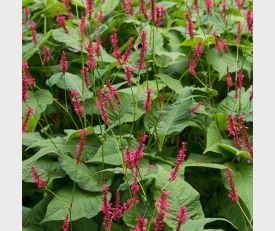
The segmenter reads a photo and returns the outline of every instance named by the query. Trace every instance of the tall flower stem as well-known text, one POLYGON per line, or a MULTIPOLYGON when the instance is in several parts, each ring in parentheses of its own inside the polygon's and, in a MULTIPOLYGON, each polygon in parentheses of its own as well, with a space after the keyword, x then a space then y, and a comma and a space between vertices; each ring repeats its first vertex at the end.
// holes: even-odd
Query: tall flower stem
POLYGON ((237 200, 236 204, 237 203, 243 214, 249 224, 253 231, 253 227, 249 219, 243 209, 239 202, 237 200))

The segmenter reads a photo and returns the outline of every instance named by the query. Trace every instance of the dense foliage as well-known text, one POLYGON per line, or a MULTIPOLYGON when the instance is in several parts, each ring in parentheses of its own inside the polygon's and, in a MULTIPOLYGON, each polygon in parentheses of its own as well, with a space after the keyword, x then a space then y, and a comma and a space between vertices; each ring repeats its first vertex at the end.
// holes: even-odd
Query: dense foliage
POLYGON ((252 170, 253 160, 252 137, 252 75, 253 29, 252 0, 172 0, 168 1, 142 0, 62 0, 23 0, 22 37, 23 41, 22 58, 22 154, 23 164, 22 175, 23 231, 61 230, 65 231, 108 230, 158 230, 196 231, 201 230, 231 230, 248 231, 253 229, 252 170))

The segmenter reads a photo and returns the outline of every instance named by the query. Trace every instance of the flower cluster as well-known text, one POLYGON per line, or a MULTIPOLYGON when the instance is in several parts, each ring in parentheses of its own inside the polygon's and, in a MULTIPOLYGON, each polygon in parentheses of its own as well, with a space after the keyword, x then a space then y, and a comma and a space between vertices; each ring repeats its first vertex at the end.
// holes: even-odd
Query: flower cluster
POLYGON ((187 144, 186 142, 182 142, 182 146, 177 156, 176 164, 174 168, 171 170, 170 175, 169 181, 171 182, 175 180, 176 180, 177 175, 180 165, 182 165, 184 161, 186 155, 185 151, 186 153, 186 144, 187 144))
POLYGON ((70 222, 68 214, 66 214, 63 224, 63 231, 69 231, 69 228, 70 222))
POLYGON ((75 152, 76 152, 76 156, 77 164, 79 164, 81 157, 81 155, 84 149, 84 147, 86 143, 86 137, 88 133, 87 129, 80 129, 80 142, 77 144, 75 152))
POLYGON ((152 88, 148 88, 146 92, 146 98, 144 104, 144 109, 147 111, 145 112, 149 112, 151 108, 152 100, 152 94, 153 90, 152 88))
POLYGON ((30 25, 30 26, 32 33, 32 41, 34 45, 37 45, 38 41, 37 40, 36 25, 37 26, 35 22, 33 20, 30 25))
POLYGON ((141 214, 140 216, 139 214, 136 220, 137 224, 136 225, 132 230, 133 231, 146 231, 146 224, 148 223, 148 219, 146 218, 142 218, 141 214))
POLYGON ((65 16, 61 15, 60 15, 59 11, 57 11, 56 16, 56 21, 58 24, 58 26, 63 28, 65 33, 69 33, 69 31, 67 27, 66 28, 66 23, 65 16))
POLYGON ((75 112, 81 117, 84 117, 84 111, 83 107, 80 102, 78 98, 78 94, 77 90, 73 89, 72 89, 70 94, 71 100, 73 104, 75 112))
POLYGON ((88 16, 89 20, 91 20, 91 16, 94 11, 94 0, 86 0, 86 13, 88 16))
POLYGON ((171 210, 170 204, 169 204, 167 199, 171 192, 160 191, 160 198, 157 200, 155 205, 158 211, 157 212, 157 218, 153 220, 154 227, 154 231, 163 231, 164 229, 164 221, 166 210, 171 210))
POLYGON ((239 44, 240 44, 241 39, 241 35, 242 25, 240 21, 237 21, 237 32, 236 43, 239 44))
POLYGON ((82 40, 83 39, 83 35, 84 35, 88 36, 87 27, 85 21, 85 17, 82 13, 81 15, 81 19, 79 27, 81 36, 82 36, 82 40))
POLYGON ((243 142, 244 143, 246 147, 246 151, 250 154, 250 159, 251 157, 252 153, 253 155, 253 150, 251 145, 250 142, 247 132, 248 127, 244 124, 244 120, 245 118, 243 114, 240 114, 238 118, 238 122, 242 136, 243 142))
POLYGON ((235 2, 239 10, 240 10, 244 7, 245 1, 246 0, 235 0, 235 2))
POLYGON ((71 8, 69 2, 69 0, 63 0, 63 3, 67 11, 69 19, 72 19, 73 17, 73 13, 71 12, 71 8))
POLYGON ((131 86, 132 81, 131 80, 133 69, 131 66, 127 66, 124 68, 125 74, 125 79, 127 82, 129 87, 130 86, 131 86))
POLYGON ((196 72, 195 69, 197 66, 197 64, 199 60, 202 55, 203 51, 203 45, 201 39, 200 41, 196 47, 195 48, 195 53, 193 58, 189 56, 188 58, 189 70, 190 74, 194 76, 196 76, 196 72))
POLYGON ((227 65, 227 86, 228 88, 232 86, 232 78, 229 71, 229 67, 227 65))
POLYGON ((227 7, 226 0, 223 0, 222 3, 222 17, 223 21, 226 21, 226 15, 227 7))
POLYGON ((195 35, 194 34, 194 24, 192 19, 192 15, 191 11, 189 11, 184 14, 187 20, 186 28, 191 39, 193 39, 195 35))
POLYGON ((90 81, 88 77, 89 68, 85 66, 81 69, 81 73, 86 86, 87 86, 87 88, 90 83, 90 81))
POLYGON ((37 168, 34 166, 31 167, 31 168, 33 179, 33 180, 37 185, 39 189, 41 189, 47 186, 47 185, 46 181, 42 180, 40 175, 37 171, 37 168))
POLYGON ((239 94, 239 92, 242 88, 242 87, 244 76, 241 68, 239 71, 238 69, 237 78, 237 83, 235 87, 235 92, 234 97, 237 98, 239 94))
POLYGON ((159 27, 163 24, 164 18, 166 11, 167 10, 163 7, 158 5, 155 5, 155 11, 154 15, 155 15, 153 22, 155 26, 159 27))
POLYGON ((68 67, 68 63, 65 51, 62 51, 62 55, 60 61, 60 69, 63 75, 65 75, 65 74, 67 71, 68 67))
POLYGON ((210 15, 212 14, 212 7, 213 3, 212 0, 205 0, 206 10, 207 8, 207 14, 210 15))
POLYGON ((140 69, 144 69, 146 66, 145 59, 144 61, 145 57, 145 56, 148 46, 147 40, 146 35, 147 37, 147 33, 148 32, 144 31, 140 33, 141 46, 140 51, 138 62, 137 68, 140 69))
POLYGON ((27 7, 24 8, 25 18, 23 24, 26 25, 28 24, 29 16, 29 8, 27 7))
POLYGON ((96 64, 95 55, 95 47, 91 39, 90 39, 87 47, 86 48, 88 60, 87 62, 87 66, 91 69, 95 68, 96 64))
POLYGON ((139 0, 139 8, 145 19, 149 18, 148 17, 146 5, 145 0, 139 0))
POLYGON ((224 51, 225 53, 229 52, 229 50, 227 46, 226 39, 219 40, 217 35, 216 34, 216 30, 214 30, 213 33, 213 35, 215 39, 215 47, 218 52, 224 51))
POLYGON ((124 9, 126 13, 130 14, 132 17, 134 14, 131 4, 132 0, 121 0, 121 5, 122 3, 123 9, 124 9))
POLYGON ((50 61, 50 51, 48 47, 44 47, 43 50, 44 53, 43 62, 46 63, 50 61))
POLYGON ((249 32, 252 33, 253 31, 253 12, 251 10, 247 10, 245 14, 247 26, 249 32))
POLYGON ((242 145, 241 143, 238 134, 239 136, 239 130, 237 125, 237 121, 236 123, 234 116, 228 115, 227 120, 227 128, 229 132, 230 135, 233 136, 234 141, 236 145, 239 149, 242 149, 242 145))
POLYGON ((33 86, 35 84, 35 80, 31 75, 29 71, 29 69, 27 61, 23 61, 22 63, 23 77, 23 79, 24 77, 28 85, 33 86))
POLYGON ((180 207, 178 211, 177 218, 178 222, 177 224, 176 231, 180 231, 180 228, 183 223, 184 225, 188 217, 187 214, 187 210, 185 206, 183 205, 181 206, 180 207))
POLYGON ((229 199, 230 197, 232 201, 237 202, 239 201, 239 197, 237 193, 238 191, 235 186, 235 185, 233 181, 233 177, 234 175, 230 167, 227 164, 227 170, 224 175, 225 175, 225 176, 228 181, 230 188, 229 199))
POLYGON ((194 113, 195 113, 199 107, 203 104, 202 102, 198 102, 192 107, 191 112, 194 113))
POLYGON ((27 111, 24 117, 22 124, 22 132, 27 132, 28 128, 29 119, 32 113, 33 113, 33 109, 28 105, 27 106, 27 111))

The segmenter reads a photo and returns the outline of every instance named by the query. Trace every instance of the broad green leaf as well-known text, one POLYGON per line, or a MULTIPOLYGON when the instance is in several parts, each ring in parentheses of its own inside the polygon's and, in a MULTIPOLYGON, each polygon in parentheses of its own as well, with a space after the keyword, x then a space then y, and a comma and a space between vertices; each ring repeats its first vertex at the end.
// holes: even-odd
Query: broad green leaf
POLYGON ((235 91, 230 91, 225 99, 224 99, 220 102, 218 106, 218 110, 228 115, 228 114, 232 115, 233 112, 238 113, 240 111, 244 114, 246 122, 247 121, 252 122, 253 118, 253 103, 252 99, 250 102, 250 98, 252 93, 252 87, 251 87, 245 91, 243 87, 239 93, 241 97, 241 100, 237 99, 234 97, 235 91))
MULTIPOLYGON (((63 169, 68 175, 71 179, 77 183, 79 187, 85 190, 92 192, 98 192, 102 191, 102 184, 99 183, 99 179, 102 178, 102 174, 97 173, 97 169, 93 167, 88 168, 90 167, 81 162, 77 165, 76 164, 76 159, 71 158, 71 157, 64 154, 60 154, 59 159, 60 164, 63 169)), ((110 185, 110 174, 106 184, 110 185)))
POLYGON ((45 197, 34 206, 23 220, 22 223, 23 226, 27 228, 31 231, 43 231, 46 229, 47 229, 48 224, 42 224, 40 223, 43 219, 46 213, 47 206, 51 200, 52 198, 52 196, 48 196, 48 195, 45 197))
MULTIPOLYGON (((89 160, 88 159, 87 163, 103 163, 114 165, 121 165, 123 160, 123 158, 121 150, 119 150, 120 146, 120 142, 110 137, 109 137, 98 150, 94 156, 89 160)), ((124 141, 124 145, 126 145, 125 140, 124 141)))
POLYGON ((25 146, 29 146, 34 142, 38 141, 43 140, 43 139, 39 132, 30 132, 28 133, 23 133, 22 136, 22 144, 25 146))
MULTIPOLYGON (((77 220, 81 218, 91 218, 97 215, 101 211, 102 197, 102 193, 93 193, 81 190, 77 186, 74 193, 74 198, 72 207, 71 212, 71 220, 73 221, 77 220)), ((67 204, 65 204, 55 197, 51 200, 47 208, 47 211, 43 222, 57 220, 63 220, 68 212, 68 205, 70 205, 72 197, 72 185, 68 185, 63 187, 55 193, 67 204)))
POLYGON ((158 74, 157 77, 159 77, 165 85, 167 85, 171 90, 177 92, 175 93, 180 93, 180 91, 182 91, 184 89, 181 83, 178 79, 175 79, 170 76, 166 74, 158 74))
POLYGON ((200 201, 200 195, 190 184, 185 181, 183 177, 179 176, 176 179, 176 180, 168 184, 168 180, 170 176, 170 171, 165 169, 161 165, 157 165, 158 171, 155 176, 156 180, 156 188, 161 189, 166 185, 165 191, 169 191, 172 193, 168 197, 168 202, 171 206, 171 211, 166 211, 170 218, 164 221, 172 228, 176 227, 177 221, 176 217, 180 206, 185 205, 187 209, 188 216, 195 219, 199 219, 204 218, 204 215, 200 201))
POLYGON ((222 137, 216 124, 214 120, 210 125, 207 130, 207 145, 205 151, 204 149, 204 154, 208 152, 210 152, 221 153, 221 149, 220 151, 219 146, 221 143, 222 137))
POLYGON ((85 94, 85 99, 88 99, 92 97, 92 94, 86 86, 84 83, 84 89, 83 86, 83 82, 81 78, 77 75, 66 72, 64 77, 61 72, 60 72, 53 75, 46 81, 47 85, 51 86, 56 85, 60 88, 65 90, 69 90, 70 91, 74 89, 77 90, 78 94, 78 96, 82 101, 83 99, 82 94, 82 90, 84 90, 85 94))
MULTIPOLYGON (((80 42, 79 32, 76 28, 68 27, 69 33, 65 33, 63 28, 55 29, 52 31, 52 35, 53 39, 59 42, 64 43, 69 47, 73 49, 74 52, 79 52, 81 51, 80 42)), ((82 52, 86 52, 84 48, 82 52)))
POLYGON ((156 66, 164 68, 169 66, 173 64, 175 64, 181 62, 181 58, 186 55, 185 54, 177 52, 169 52, 163 49, 157 49, 155 53, 155 64, 156 66))
MULTIPOLYGON (((218 145, 219 147, 228 151, 232 153, 237 156, 240 156, 246 159, 249 159, 249 153, 245 152, 247 151, 237 149, 237 148, 231 145, 224 143, 218 145)), ((224 140, 223 142, 225 142, 224 140)))
POLYGON ((202 219, 198 219, 194 220, 188 219, 185 224, 182 225, 180 230, 182 231, 186 231, 186 230, 190 231, 194 231, 207 230, 203 228, 205 225, 215 221, 224 221, 231 224, 233 226, 234 226, 231 222, 225 219, 221 218, 204 218, 202 219))
POLYGON ((52 104, 53 100, 52 94, 47 90, 39 90, 35 91, 29 91, 29 96, 27 100, 26 99, 26 104, 21 105, 23 106, 22 112, 24 116, 25 115, 27 111, 27 105, 28 105, 33 109, 33 113, 31 115, 29 119, 28 127, 28 131, 32 130, 37 124, 40 118, 41 114, 45 111, 48 106, 48 105, 52 104))
POLYGON ((111 14, 113 12, 120 2, 119 0, 105 0, 103 4, 101 2, 98 4, 102 5, 100 6, 102 11, 103 12, 105 17, 109 14, 111 14))
POLYGON ((91 219, 82 218, 73 222, 73 229, 76 231, 91 231, 91 227, 92 228, 96 230, 98 230, 98 225, 100 225, 91 219))
MULTIPOLYGON (((213 49, 208 50, 206 53, 208 63, 212 65, 214 69, 215 70, 220 73, 219 77, 220 81, 226 74, 227 68, 228 65, 229 71, 230 72, 234 72, 238 71, 238 69, 236 65, 236 55, 235 55, 231 53, 217 52, 214 47, 213 49)), ((251 66, 246 60, 243 62, 243 57, 239 56, 239 63, 243 63, 243 69, 247 70, 248 72, 249 74, 251 70, 251 66)))
POLYGON ((203 35, 196 35, 193 40, 189 38, 187 38, 183 43, 182 41, 181 46, 194 47, 198 45, 200 41, 203 41, 204 45, 208 45, 215 44, 215 40, 213 36, 211 35, 206 35, 206 41, 205 38, 203 35))

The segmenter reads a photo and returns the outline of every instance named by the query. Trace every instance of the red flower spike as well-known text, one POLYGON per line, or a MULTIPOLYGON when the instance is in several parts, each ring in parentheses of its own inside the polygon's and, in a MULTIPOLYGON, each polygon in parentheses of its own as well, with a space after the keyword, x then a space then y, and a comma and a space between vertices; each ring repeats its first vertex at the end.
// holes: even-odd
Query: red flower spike
POLYGON ((144 103, 144 110, 145 108, 146 112, 149 112, 151 108, 152 99, 152 95, 151 97, 153 90, 152 88, 148 88, 146 92, 147 94, 146 99, 144 103))
POLYGON ((146 224, 148 223, 148 219, 146 218, 142 218, 141 214, 140 216, 139 214, 136 220, 137 224, 132 230, 133 231, 146 231, 146 224))
POLYGON ((238 8, 238 10, 240 10, 244 7, 245 1, 246 0, 235 0, 236 4, 238 8))
POLYGON ((139 8, 145 19, 147 19, 148 18, 146 4, 144 0, 139 0, 139 8))
POLYGON ((239 149, 242 149, 242 145, 238 136, 239 134, 239 130, 237 126, 237 124, 235 120, 234 116, 228 115, 227 120, 227 128, 229 132, 229 133, 233 138, 236 145, 239 149))
POLYGON ((68 63, 65 51, 62 51, 62 55, 60 61, 60 69, 63 74, 64 76, 67 71, 68 67, 68 63))
POLYGON ((189 72, 191 75, 196 76, 196 72, 195 69, 197 66, 197 60, 195 59, 191 59, 189 56, 188 58, 189 72))
POLYGON ((226 19, 226 16, 227 12, 226 14, 227 9, 226 0, 223 0, 222 5, 222 18, 225 23, 226 19))
POLYGON ((132 9, 131 2, 131 0, 121 0, 122 5, 126 13, 130 14, 132 17, 134 14, 134 13, 132 9))
POLYGON ((212 14, 212 4, 213 6, 212 0, 205 0, 206 10, 207 8, 207 14, 210 15, 212 14))
POLYGON ((87 88, 90 83, 90 79, 89 81, 88 74, 89 70, 88 67, 84 66, 81 70, 81 73, 86 86, 87 86, 87 88))
POLYGON ((56 16, 56 21, 58 24, 58 26, 63 28, 65 33, 69 33, 69 31, 67 27, 66 26, 65 16, 59 14, 58 10, 56 16))
POLYGON ((87 27, 85 22, 85 18, 83 14, 81 14, 81 20, 79 28, 80 28, 80 33, 83 38, 84 33, 87 37, 88 36, 87 27))
POLYGON ((121 63, 124 64, 126 64, 128 62, 130 55, 133 45, 133 41, 134 41, 133 37, 130 37, 128 41, 128 46, 124 54, 123 54, 121 59, 122 59, 121 63))
POLYGON ((107 112, 105 107, 103 93, 101 90, 97 90, 98 98, 97 103, 97 107, 100 111, 101 116, 105 124, 108 126, 110 125, 110 123, 107 112))
POLYGON ((240 69, 237 74, 237 82, 236 86, 235 93, 234 97, 236 98, 238 97, 238 93, 240 89, 241 91, 244 77, 242 70, 240 69))
POLYGON ((186 28, 191 39, 195 38, 194 37, 194 24, 192 19, 192 15, 190 11, 188 12, 187 13, 186 11, 185 16, 187 20, 186 28))
POLYGON ((43 62, 46 63, 50 61, 50 51, 48 47, 44 47, 43 50, 44 53, 43 62))
POLYGON ((37 40, 37 34, 35 30, 36 30, 36 24, 33 20, 30 25, 30 27, 32 31, 32 41, 34 45, 37 45, 38 41, 37 40))
POLYGON ((121 53, 118 47, 117 33, 114 31, 111 36, 111 42, 114 50, 113 53, 114 58, 117 59, 117 60, 120 65, 120 57, 121 53))
POLYGON ((202 102, 198 102, 192 107, 191 112, 194 113, 198 110, 197 109, 202 105, 202 102))
POLYGON ((156 13, 155 9, 156 3, 155 5, 155 0, 150 0, 150 15, 153 23, 154 21, 155 23, 155 13, 156 13))
POLYGON ((23 24, 26 25, 28 24, 29 16, 29 8, 27 7, 24 8, 25 18, 23 24))
POLYGON ((71 91, 70 97, 71 95, 71 100, 73 104, 75 112, 81 117, 84 117, 84 110, 77 96, 78 95, 77 90, 73 89, 71 91))
POLYGON ((251 10, 247 10, 245 14, 247 26, 249 32, 252 33, 253 31, 253 12, 251 10))
POLYGON ((76 152, 76 156, 77 164, 81 163, 80 162, 82 152, 83 154, 84 147, 86 143, 86 137, 88 134, 88 130, 86 129, 80 129, 80 142, 77 144, 75 152, 76 152))
POLYGON ((94 0, 86 0, 86 13, 88 16, 89 20, 91 20, 91 16, 94 11, 94 0))
POLYGON ((27 111, 24 117, 22 124, 22 132, 27 132, 27 130, 29 119, 32 113, 33 113, 33 109, 28 105, 27 107, 27 111))
POLYGON ((148 32, 144 31, 140 33, 140 37, 142 48, 141 47, 138 61, 138 63, 137 67, 140 71, 140 69, 144 69, 146 66, 145 59, 144 61, 145 57, 145 56, 148 46, 147 40, 146 35, 147 37, 147 33, 148 32))
POLYGON ((194 8, 193 6, 194 10, 196 10, 198 12, 200 8, 199 7, 198 0, 194 0, 194 8))
POLYGON ((101 10, 98 14, 97 18, 98 22, 102 23, 102 22, 104 19, 104 15, 102 11, 101 10))
POLYGON ((157 200, 155 205, 158 211, 157 212, 157 218, 153 220, 154 227, 154 231, 163 231, 164 229, 164 221, 166 210, 171 210, 170 204, 168 203, 167 198, 171 193, 172 192, 168 192, 162 191, 161 190, 159 199, 157 200))
POLYGON ((73 17, 73 13, 71 12, 71 8, 69 4, 69 0, 63 0, 63 3, 65 7, 67 10, 68 15, 69 19, 72 19, 73 17))
POLYGON ((102 207, 102 211, 104 215, 104 223, 105 229, 106 231, 110 231, 111 229, 111 223, 113 214, 112 209, 112 204, 109 202, 108 197, 108 193, 109 189, 107 185, 104 185, 103 190, 103 194, 102 207))
POLYGON ((31 168, 33 179, 33 180, 37 185, 39 189, 41 189, 47 186, 47 185, 46 181, 42 180, 39 173, 37 172, 37 168, 34 166, 31 167, 31 168))
POLYGON ((133 69, 131 66, 127 66, 124 68, 125 74, 125 79, 128 83, 128 86, 131 86, 132 81, 131 80, 133 69))
POLYGON ((69 217, 67 213, 66 215, 63 223, 63 231, 71 231, 69 230, 70 222, 69 217))
POLYGON ((25 102, 26 102, 26 101, 28 97, 28 88, 27 81, 22 75, 22 101, 25 102))
POLYGON ((112 86, 111 87, 110 80, 108 80, 107 82, 106 80, 106 85, 108 90, 109 90, 111 97, 111 98, 115 98, 117 102, 118 107, 120 108, 121 101, 120 100, 119 94, 116 88, 112 86))
POLYGON ((157 5, 155 5, 155 18, 154 25, 158 27, 159 27, 163 24, 164 18, 165 12, 166 14, 166 9, 164 7, 157 5))
POLYGON ((241 39, 241 35, 242 25, 240 21, 238 21, 237 24, 237 33, 236 42, 239 46, 241 39))
POLYGON ((238 118, 238 121, 240 129, 242 136, 243 141, 246 147, 246 151, 251 155, 253 154, 253 150, 251 145, 250 142, 247 132, 248 127, 244 124, 245 122, 245 118, 243 114, 240 114, 238 118))
POLYGON ((28 85, 33 86, 35 85, 35 80, 31 75, 29 71, 29 69, 27 61, 22 61, 22 64, 23 76, 25 79, 28 85))
POLYGON ((88 60, 87 62, 87 66, 91 69, 95 68, 96 64, 95 55, 95 47, 91 39, 90 38, 88 45, 86 49, 87 53, 88 60))
POLYGON ((178 222, 177 224, 176 231, 180 231, 180 228, 183 223, 184 225, 188 217, 187 212, 187 210, 185 206, 183 205, 181 206, 180 207, 178 211, 177 218, 178 222))
POLYGON ((96 45, 95 49, 96 57, 99 57, 101 55, 101 51, 102 43, 100 37, 98 37, 96 41, 96 45))
POLYGON ((227 67, 227 86, 228 88, 232 86, 232 78, 230 74, 228 66, 227 67))
POLYGON ((171 182, 175 180, 176 180, 177 175, 180 165, 181 165, 185 162, 184 161, 186 154, 185 155, 186 150, 186 146, 187 142, 182 142, 182 146, 177 156, 176 164, 174 168, 171 170, 170 175, 169 181, 171 182))
POLYGON ((195 48, 195 54, 197 59, 198 59, 202 56, 203 52, 203 43, 201 39, 198 44, 195 48))
POLYGON ((225 175, 225 176, 228 181, 230 188, 229 198, 234 202, 238 202, 239 201, 239 197, 237 193, 238 191, 235 186, 234 182, 233 181, 233 177, 234 175, 230 167, 227 164, 227 170, 224 175, 225 175))

